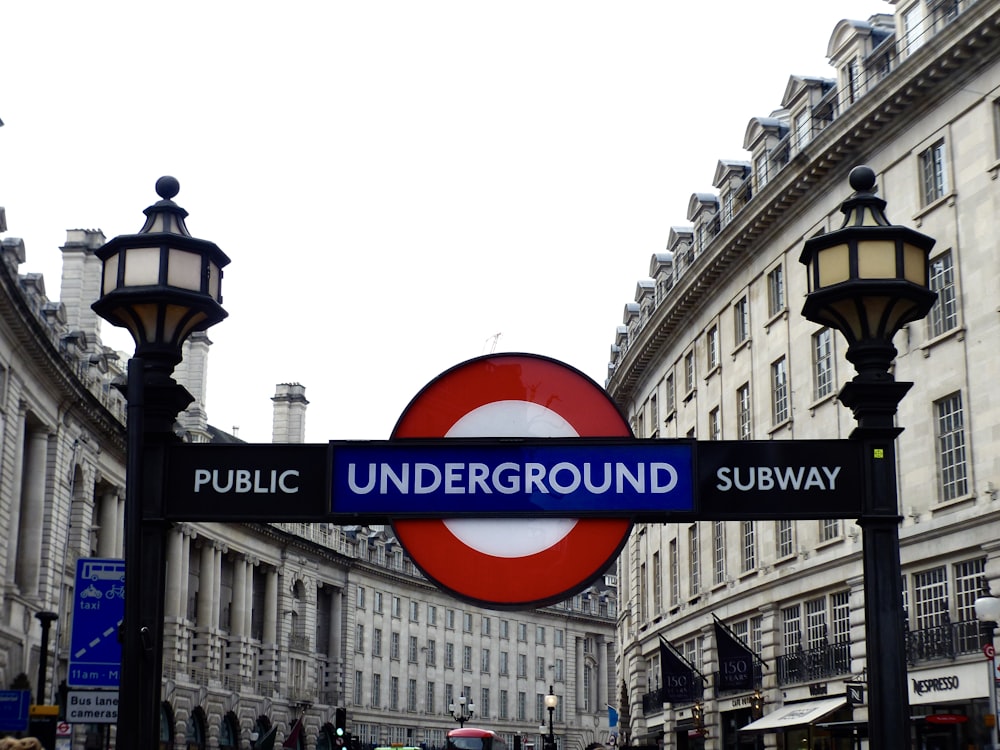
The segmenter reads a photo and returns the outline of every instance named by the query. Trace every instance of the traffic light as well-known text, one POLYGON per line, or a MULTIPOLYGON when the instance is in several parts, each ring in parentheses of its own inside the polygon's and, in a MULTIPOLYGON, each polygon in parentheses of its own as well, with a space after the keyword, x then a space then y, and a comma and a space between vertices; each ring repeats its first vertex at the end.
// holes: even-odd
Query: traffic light
POLYGON ((335 712, 335 747, 339 749, 345 747, 347 741, 346 728, 346 709, 342 707, 338 707, 335 712))

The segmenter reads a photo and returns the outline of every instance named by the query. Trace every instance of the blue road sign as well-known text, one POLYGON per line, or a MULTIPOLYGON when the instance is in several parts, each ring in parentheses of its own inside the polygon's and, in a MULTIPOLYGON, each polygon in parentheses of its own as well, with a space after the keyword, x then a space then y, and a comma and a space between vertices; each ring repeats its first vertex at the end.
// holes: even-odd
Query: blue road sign
POLYGON ((120 680, 121 646, 118 636, 119 627, 124 615, 124 589, 125 565, 122 559, 80 558, 77 563, 69 664, 67 683, 72 687, 117 688, 120 680))
POLYGON ((22 732, 28 729, 29 721, 30 691, 24 690, 0 690, 0 731, 7 732, 22 732))
POLYGON ((332 492, 334 513, 370 512, 373 506, 386 515, 397 518, 417 514, 442 516, 507 514, 572 516, 694 510, 692 442, 589 442, 585 437, 568 440, 486 442, 443 440, 432 442, 406 441, 334 443, 332 453, 332 492))

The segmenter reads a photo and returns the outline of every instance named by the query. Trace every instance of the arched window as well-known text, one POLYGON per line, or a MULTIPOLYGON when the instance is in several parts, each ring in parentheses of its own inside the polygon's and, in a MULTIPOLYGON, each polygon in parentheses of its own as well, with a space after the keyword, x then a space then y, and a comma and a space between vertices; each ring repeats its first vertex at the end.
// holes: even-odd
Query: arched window
POLYGON ((159 733, 159 750, 170 750, 173 748, 174 718, 174 713, 169 703, 165 702, 161 702, 160 706, 159 733))
POLYGON ((199 706, 193 710, 188 720, 186 728, 186 746, 187 750, 205 750, 206 746, 206 719, 204 710, 199 706))
POLYGON ((220 750, 234 750, 239 747, 240 732, 238 719, 234 713, 230 711, 223 716, 220 724, 219 743, 220 750))

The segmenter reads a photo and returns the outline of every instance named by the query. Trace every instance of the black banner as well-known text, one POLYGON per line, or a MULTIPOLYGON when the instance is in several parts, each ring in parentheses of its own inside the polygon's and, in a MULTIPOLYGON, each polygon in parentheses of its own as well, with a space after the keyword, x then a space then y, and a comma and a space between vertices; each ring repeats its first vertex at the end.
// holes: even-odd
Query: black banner
POLYGON ((661 671, 663 690, 663 701, 669 703, 692 703, 695 699, 695 677, 694 670, 680 657, 661 640, 660 649, 661 671))
POLYGON ((719 689, 729 691, 752 690, 754 686, 754 653, 733 635, 717 621, 714 624, 716 645, 719 661, 719 689))

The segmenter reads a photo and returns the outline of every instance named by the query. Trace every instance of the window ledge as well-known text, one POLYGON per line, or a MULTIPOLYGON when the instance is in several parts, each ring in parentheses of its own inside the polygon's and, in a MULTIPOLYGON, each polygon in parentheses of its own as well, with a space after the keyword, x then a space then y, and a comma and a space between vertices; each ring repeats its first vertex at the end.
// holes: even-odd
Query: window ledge
POLYGON ((768 319, 764 324, 765 332, 769 332, 770 327, 779 321, 787 319, 788 315, 788 308, 786 306, 768 319))
POLYGON ((733 349, 731 353, 733 360, 735 360, 737 355, 743 350, 751 348, 752 337, 748 336, 736 346, 733 349))
POLYGON ((957 337, 959 341, 964 341, 966 330, 964 326, 958 326, 929 340, 922 344, 919 348, 925 358, 930 356, 930 350, 934 347, 949 339, 957 337))
POLYGON ((1000 160, 996 160, 992 165, 987 168, 987 170, 990 174, 991 179, 996 180, 1000 174, 1000 160))
POLYGON ((790 429, 792 424, 792 419, 793 418, 789 417, 772 426, 768 431, 768 435, 772 437, 777 433, 785 429, 790 429))
POLYGON ((715 375, 720 372, 722 365, 716 364, 708 371, 704 378, 704 381, 707 382, 715 375))
POLYGON ((923 207, 913 215, 913 220, 917 227, 922 225, 923 218, 927 215, 943 205, 954 206, 955 200, 957 195, 954 191, 950 191, 923 207))
POLYGON ((696 394, 697 390, 696 388, 692 388, 683 398, 683 403, 688 403, 693 399, 696 394))
POLYGON ((816 410, 821 406, 836 399, 837 393, 835 390, 831 390, 831 392, 822 397, 818 398, 814 402, 810 404, 809 408, 811 416, 815 416, 816 410))
POLYGON ((962 506, 974 504, 975 496, 972 492, 957 498, 947 501, 939 502, 930 508, 932 515, 941 512, 951 511, 962 506))

